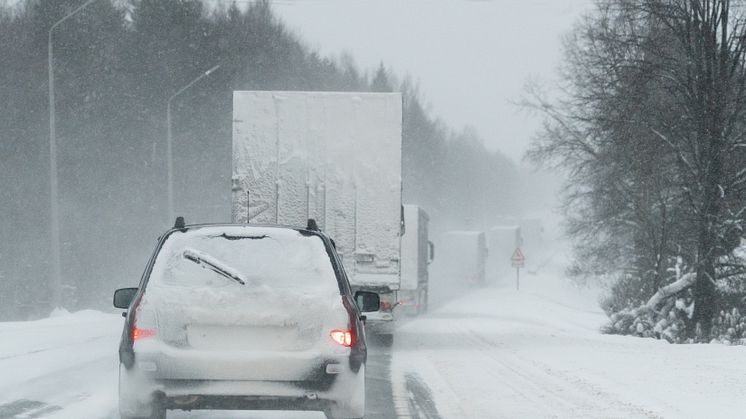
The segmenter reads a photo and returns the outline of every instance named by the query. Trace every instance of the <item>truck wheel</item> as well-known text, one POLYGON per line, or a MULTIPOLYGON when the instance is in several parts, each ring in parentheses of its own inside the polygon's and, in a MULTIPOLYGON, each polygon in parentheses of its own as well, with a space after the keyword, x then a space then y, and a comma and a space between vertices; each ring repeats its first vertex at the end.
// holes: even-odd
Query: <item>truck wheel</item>
POLYGON ((417 306, 417 313, 418 315, 427 313, 427 290, 425 290, 420 292, 420 295, 418 299, 419 300, 417 306))
POLYGON ((392 334, 380 334, 382 335, 378 335, 378 341, 385 347, 391 347, 393 344, 394 339, 394 335, 392 334))

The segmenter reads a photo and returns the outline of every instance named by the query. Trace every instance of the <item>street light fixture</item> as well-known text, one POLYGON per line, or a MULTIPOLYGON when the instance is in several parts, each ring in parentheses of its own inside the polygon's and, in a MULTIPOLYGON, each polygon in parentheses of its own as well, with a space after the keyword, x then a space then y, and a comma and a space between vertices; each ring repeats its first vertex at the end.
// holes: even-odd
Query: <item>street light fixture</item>
POLYGON ((175 215, 174 205, 173 176, 173 158, 172 143, 173 145, 172 132, 171 104, 174 99, 182 93, 191 87, 203 78, 208 76, 219 68, 221 65, 216 65, 203 73, 168 98, 167 103, 167 155, 168 189, 167 193, 168 199, 168 223, 173 222, 175 215))
POLYGON ((50 278, 52 289, 52 302, 55 308, 60 307, 62 286, 61 271, 61 262, 58 189, 58 177, 56 131, 55 97, 54 82, 54 67, 52 35, 55 28, 97 0, 89 0, 53 24, 48 32, 48 69, 49 121, 50 179, 50 223, 52 267, 50 278))

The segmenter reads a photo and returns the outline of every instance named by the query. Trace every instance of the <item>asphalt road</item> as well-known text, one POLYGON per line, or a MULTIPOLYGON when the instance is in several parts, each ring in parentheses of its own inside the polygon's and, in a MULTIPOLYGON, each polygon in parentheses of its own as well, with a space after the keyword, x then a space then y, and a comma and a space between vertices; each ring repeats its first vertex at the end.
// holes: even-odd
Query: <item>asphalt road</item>
MULTIPOLYGON (((417 374, 409 374, 405 376, 402 385, 395 389, 393 384, 391 367, 392 355, 396 348, 396 341, 392 348, 381 345, 377 340, 375 335, 368 334, 369 353, 366 371, 366 419, 441 419, 427 385, 417 374)), ((400 323, 405 322, 407 318, 403 318, 400 323)))

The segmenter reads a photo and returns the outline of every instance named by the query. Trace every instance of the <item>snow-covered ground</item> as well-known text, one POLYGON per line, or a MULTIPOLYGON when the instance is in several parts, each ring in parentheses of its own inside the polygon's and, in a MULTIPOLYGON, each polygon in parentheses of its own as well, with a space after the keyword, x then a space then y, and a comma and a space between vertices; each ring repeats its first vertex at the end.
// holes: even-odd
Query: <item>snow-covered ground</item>
POLYGON ((61 314, 47 319, 30 322, 0 322, 0 418, 33 418, 37 417, 54 418, 102 418, 108 415, 117 402, 117 355, 118 341, 122 328, 122 317, 115 314, 106 314, 94 311, 84 311, 72 314, 61 314))
MULTIPOLYGON (((702 418, 746 417, 746 348, 717 345, 672 345, 661 341, 599 334, 598 328, 605 320, 593 292, 574 289, 560 277, 561 268, 548 266, 536 275, 521 275, 521 291, 516 291, 512 282, 471 291, 433 310, 428 315, 401 323, 392 352, 376 347, 376 358, 391 359, 392 402, 399 417, 424 418, 702 418)), ((117 346, 123 318, 116 314, 85 311, 32 322, 0 323, 0 418, 117 418, 117 346)), ((243 418, 323 418, 317 413, 220 412, 211 414, 170 412, 172 418, 228 417, 243 418)))
POLYGON ((607 318, 598 307, 596 293, 576 289, 558 274, 560 266, 550 266, 538 275, 522 275, 520 291, 516 291, 512 278, 502 285, 473 291, 443 306, 428 316, 409 322, 400 328, 394 350, 392 365, 394 389, 411 388, 412 381, 428 386, 434 406, 420 406, 410 403, 399 403, 399 412, 416 417, 431 417, 426 410, 435 408, 442 418, 723 418, 746 417, 746 347, 714 345, 672 345, 662 341, 629 337, 602 335, 597 331, 607 318))

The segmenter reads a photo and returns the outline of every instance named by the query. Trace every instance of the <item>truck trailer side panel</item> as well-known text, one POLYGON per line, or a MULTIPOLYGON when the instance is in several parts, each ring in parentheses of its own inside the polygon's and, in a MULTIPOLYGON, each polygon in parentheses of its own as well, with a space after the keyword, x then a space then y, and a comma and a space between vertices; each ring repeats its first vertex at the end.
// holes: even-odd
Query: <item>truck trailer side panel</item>
POLYGON ((236 91, 233 98, 233 221, 238 223, 281 224, 304 226, 309 218, 315 219, 321 228, 335 240, 352 285, 362 287, 377 287, 395 290, 399 288, 401 216, 401 157, 402 101, 400 93, 367 93, 236 91))

